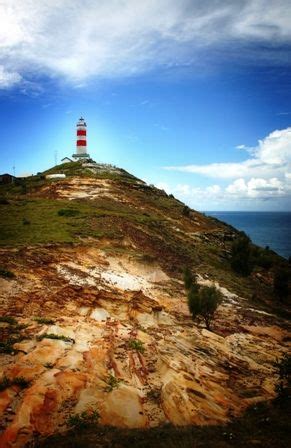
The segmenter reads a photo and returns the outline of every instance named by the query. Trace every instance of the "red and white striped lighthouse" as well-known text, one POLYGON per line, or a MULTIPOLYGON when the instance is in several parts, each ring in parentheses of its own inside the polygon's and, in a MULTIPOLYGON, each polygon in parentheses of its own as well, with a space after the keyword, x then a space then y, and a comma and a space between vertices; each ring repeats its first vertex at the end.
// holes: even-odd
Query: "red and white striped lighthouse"
POLYGON ((77 131, 76 150, 76 154, 73 155, 74 158, 88 158, 90 157, 88 153, 87 152, 87 126, 85 120, 81 117, 77 123, 77 131))

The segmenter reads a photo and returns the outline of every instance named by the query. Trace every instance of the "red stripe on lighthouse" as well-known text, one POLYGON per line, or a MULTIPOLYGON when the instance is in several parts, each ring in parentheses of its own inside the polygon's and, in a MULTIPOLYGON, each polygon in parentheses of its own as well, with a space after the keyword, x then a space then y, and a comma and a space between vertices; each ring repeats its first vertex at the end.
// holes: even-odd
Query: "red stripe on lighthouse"
POLYGON ((77 140, 77 146, 86 146, 86 140, 77 140))
POLYGON ((77 130, 77 136, 86 136, 86 130, 77 130))

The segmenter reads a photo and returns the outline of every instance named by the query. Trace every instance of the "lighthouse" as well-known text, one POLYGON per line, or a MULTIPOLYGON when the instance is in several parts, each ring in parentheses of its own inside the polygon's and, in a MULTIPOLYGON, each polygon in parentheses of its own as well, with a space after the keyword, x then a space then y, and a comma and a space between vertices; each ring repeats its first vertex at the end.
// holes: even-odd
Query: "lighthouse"
POLYGON ((85 120, 81 117, 77 123, 76 128, 77 133, 76 137, 76 153, 72 156, 78 160, 89 158, 90 158, 89 154, 87 152, 87 126, 85 120))

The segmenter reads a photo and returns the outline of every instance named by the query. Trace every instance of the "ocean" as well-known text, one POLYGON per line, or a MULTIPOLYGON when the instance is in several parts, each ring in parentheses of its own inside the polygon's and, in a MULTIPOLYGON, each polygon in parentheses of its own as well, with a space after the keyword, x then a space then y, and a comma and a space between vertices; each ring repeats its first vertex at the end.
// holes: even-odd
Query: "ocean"
POLYGON ((244 231, 251 239, 254 243, 262 247, 268 247, 287 259, 291 254, 291 212, 223 212, 209 211, 204 214, 214 217, 231 225, 240 230, 244 231))

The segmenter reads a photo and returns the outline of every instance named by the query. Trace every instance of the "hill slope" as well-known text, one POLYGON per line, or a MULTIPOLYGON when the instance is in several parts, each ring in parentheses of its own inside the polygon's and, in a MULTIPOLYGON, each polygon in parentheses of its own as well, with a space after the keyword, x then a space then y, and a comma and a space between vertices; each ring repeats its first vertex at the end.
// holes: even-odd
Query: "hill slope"
MULTIPOLYGON (((42 174, 17 185, 1 187, 0 292, 1 319, 0 324, 1 377, 0 410, 3 419, 1 447, 23 446, 37 434, 45 436, 65 430, 74 415, 98 410, 101 424, 127 428, 149 428, 169 422, 175 425, 198 425, 221 424, 242 413, 249 405, 275 397, 275 387, 278 380, 275 364, 287 350, 288 337, 286 321, 278 316, 272 293, 272 271, 259 268, 248 278, 239 277, 231 271, 229 259, 231 244, 238 231, 223 223, 187 208, 179 201, 162 191, 147 185, 121 169, 101 165, 72 163, 57 167, 44 174, 64 171, 68 177, 60 180, 46 180, 42 174), (193 323, 188 311, 182 275, 185 265, 197 274, 201 284, 214 284, 223 292, 224 299, 218 310, 212 332, 193 323)), ((284 263, 278 255, 272 254, 273 264, 284 263)))

